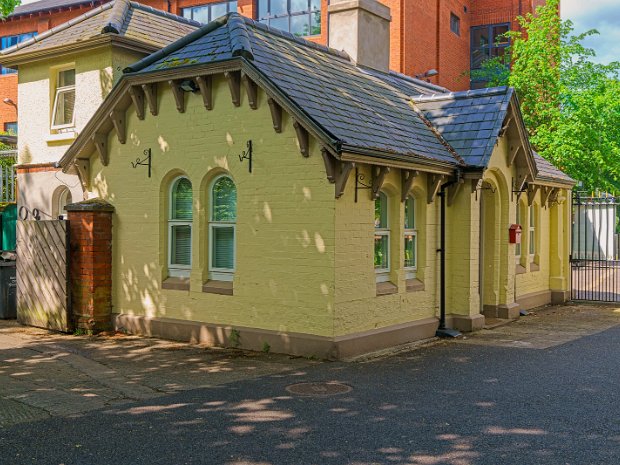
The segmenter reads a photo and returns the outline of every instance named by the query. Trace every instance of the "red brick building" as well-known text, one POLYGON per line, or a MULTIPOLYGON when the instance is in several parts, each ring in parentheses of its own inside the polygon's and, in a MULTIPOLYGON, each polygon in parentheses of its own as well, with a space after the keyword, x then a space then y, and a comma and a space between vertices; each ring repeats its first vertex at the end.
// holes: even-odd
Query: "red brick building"
MULTIPOLYGON (((496 40, 496 36, 510 29, 518 28, 516 17, 533 11, 545 0, 379 0, 390 7, 392 15, 390 65, 393 70, 419 78, 433 69, 437 74, 428 78, 430 82, 455 90, 461 90, 481 85, 470 82, 469 73, 472 66, 477 67, 486 57, 500 55, 508 43, 496 40)), ((207 22, 232 10, 279 28, 285 29, 324 44, 328 42, 327 19, 328 0, 139 0, 144 4, 203 22, 207 22)), ((76 17, 106 1, 102 0, 43 0, 18 7, 13 14, 0 23, 0 48, 6 48, 76 17)), ((0 76, 0 131, 17 131, 17 75, 10 70, 2 69, 0 76)))

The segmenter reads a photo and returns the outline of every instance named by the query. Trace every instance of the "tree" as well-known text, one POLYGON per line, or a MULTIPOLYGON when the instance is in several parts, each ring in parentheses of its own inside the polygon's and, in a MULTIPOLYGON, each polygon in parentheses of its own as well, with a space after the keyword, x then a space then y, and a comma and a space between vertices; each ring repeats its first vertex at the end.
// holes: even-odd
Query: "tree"
POLYGON ((487 60, 480 72, 482 76, 486 76, 490 85, 509 85, 515 88, 519 97, 524 120, 533 146, 540 154, 554 163, 572 177, 582 182, 587 189, 602 189, 615 192, 620 191, 620 84, 619 79, 620 63, 615 62, 605 65, 593 62, 595 51, 582 46, 583 39, 598 33, 595 29, 575 36, 572 21, 562 21, 558 14, 559 0, 548 0, 546 5, 538 8, 536 14, 518 18, 523 31, 512 31, 507 34, 512 41, 505 63, 498 59, 487 60), (511 72, 501 74, 508 62, 512 63, 511 72))
POLYGON ((20 5, 21 1, 19 0, 0 0, 0 14, 3 18, 6 17, 12 13, 16 7, 20 5))

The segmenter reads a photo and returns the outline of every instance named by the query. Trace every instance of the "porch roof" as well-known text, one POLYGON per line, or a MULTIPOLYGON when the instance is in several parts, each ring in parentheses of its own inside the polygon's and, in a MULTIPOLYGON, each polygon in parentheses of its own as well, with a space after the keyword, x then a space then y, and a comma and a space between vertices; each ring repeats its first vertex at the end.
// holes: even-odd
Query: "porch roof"
POLYGON ((556 167, 550 162, 537 153, 533 152, 534 157, 538 170, 538 175, 535 180, 545 181, 545 180, 558 182, 564 184, 575 186, 576 181, 556 167))
POLYGON ((487 166, 509 110, 514 89, 506 87, 418 96, 413 98, 414 103, 470 166, 483 168, 487 166))

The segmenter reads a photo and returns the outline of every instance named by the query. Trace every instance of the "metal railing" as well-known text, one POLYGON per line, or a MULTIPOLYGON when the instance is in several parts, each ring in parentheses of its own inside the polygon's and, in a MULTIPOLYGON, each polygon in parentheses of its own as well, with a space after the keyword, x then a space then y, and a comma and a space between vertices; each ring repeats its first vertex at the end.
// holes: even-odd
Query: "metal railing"
POLYGON ((572 298, 576 300, 615 302, 620 302, 620 265, 617 232, 620 201, 617 197, 607 194, 588 194, 580 192, 573 192, 572 213, 571 279, 572 293, 572 298))
POLYGON ((16 163, 17 157, 17 150, 1 150, 0 153, 0 178, 0 203, 14 203, 16 199, 16 188, 14 163, 16 163))

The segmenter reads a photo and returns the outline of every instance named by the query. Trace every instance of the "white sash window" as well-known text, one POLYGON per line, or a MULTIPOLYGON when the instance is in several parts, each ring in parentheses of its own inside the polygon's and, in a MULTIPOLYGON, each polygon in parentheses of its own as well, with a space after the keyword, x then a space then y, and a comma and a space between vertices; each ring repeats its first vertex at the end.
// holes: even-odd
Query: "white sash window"
POLYGON ((237 209, 237 192, 235 184, 229 176, 220 176, 213 181, 210 191, 209 240, 209 278, 215 280, 232 281, 236 265, 236 231, 237 209))
POLYGON ((192 245, 192 222, 193 218, 192 205, 192 185, 188 178, 184 177, 179 177, 172 184, 169 199, 169 216, 168 227, 169 249, 169 275, 175 277, 188 277, 191 269, 192 245))
POLYGON ((56 86, 52 117, 51 129, 58 130, 74 127, 75 123, 75 69, 66 69, 58 72, 56 86))

